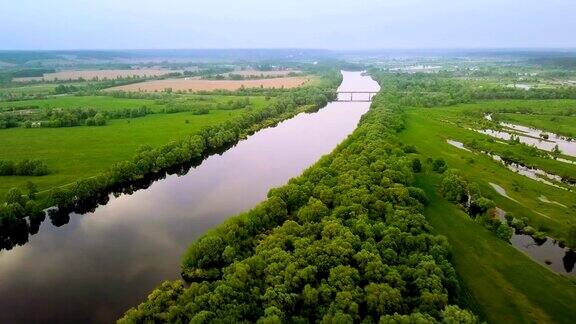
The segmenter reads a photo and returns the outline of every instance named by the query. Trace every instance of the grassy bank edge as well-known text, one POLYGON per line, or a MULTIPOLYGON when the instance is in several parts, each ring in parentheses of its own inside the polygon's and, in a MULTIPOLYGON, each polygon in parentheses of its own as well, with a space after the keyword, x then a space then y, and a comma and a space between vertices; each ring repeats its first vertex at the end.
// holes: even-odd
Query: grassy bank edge
POLYGON ((447 237, 451 245, 454 265, 461 280, 464 290, 464 300, 468 307, 492 323, 524 323, 528 322, 545 323, 571 323, 574 319, 573 305, 576 305, 576 286, 574 281, 551 271, 533 261, 527 256, 502 240, 480 225, 470 220, 469 216, 452 204, 442 199, 436 192, 436 186, 440 179, 440 175, 423 174, 416 177, 416 185, 426 192, 430 201, 425 211, 425 215, 436 233, 447 237))

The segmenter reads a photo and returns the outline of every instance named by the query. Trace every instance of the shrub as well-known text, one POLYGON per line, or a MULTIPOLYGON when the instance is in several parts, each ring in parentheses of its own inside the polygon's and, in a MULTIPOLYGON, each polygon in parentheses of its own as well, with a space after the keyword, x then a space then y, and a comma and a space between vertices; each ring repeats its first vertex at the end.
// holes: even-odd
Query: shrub
POLYGON ((435 159, 432 164, 432 170, 439 173, 443 173, 447 170, 447 166, 445 161, 444 160, 440 158, 441 159, 435 159))

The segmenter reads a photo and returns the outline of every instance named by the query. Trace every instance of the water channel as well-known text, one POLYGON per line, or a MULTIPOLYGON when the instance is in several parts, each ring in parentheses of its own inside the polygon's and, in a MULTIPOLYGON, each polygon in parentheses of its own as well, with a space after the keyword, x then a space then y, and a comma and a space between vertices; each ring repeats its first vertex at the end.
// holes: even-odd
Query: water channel
MULTIPOLYGON (((48 218, 40 226, 38 233, 29 237, 27 243, 0 252, 0 323, 38 322, 80 323, 93 322, 104 323, 114 321, 128 308, 143 300, 152 289, 164 280, 178 278, 180 258, 187 246, 207 230, 217 225, 227 218, 250 208, 265 198, 269 189, 284 184, 331 150, 354 130, 360 118, 369 108, 370 102, 332 102, 317 112, 310 114, 300 114, 271 128, 261 130, 220 155, 210 156, 198 166, 181 175, 169 175, 153 183, 145 189, 135 191, 130 194, 110 195, 106 204, 98 206, 94 211, 82 214, 71 213, 60 226, 54 226, 48 218)), ((375 81, 359 72, 343 72, 344 78, 339 91, 379 91, 379 86, 375 81)))

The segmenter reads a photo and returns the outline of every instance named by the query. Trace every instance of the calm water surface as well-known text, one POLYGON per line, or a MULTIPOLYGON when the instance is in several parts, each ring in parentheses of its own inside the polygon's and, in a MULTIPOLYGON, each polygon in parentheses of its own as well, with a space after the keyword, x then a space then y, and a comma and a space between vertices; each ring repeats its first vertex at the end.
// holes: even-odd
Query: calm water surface
MULTIPOLYGON (((508 141, 513 137, 511 136, 517 137, 521 143, 534 146, 545 151, 553 151, 557 146, 563 154, 570 156, 576 157, 576 142, 569 138, 560 135, 530 127, 502 122, 499 124, 505 128, 502 130, 492 130, 490 129, 478 130, 478 132, 508 141), (544 139, 539 136, 542 134, 547 134, 548 138, 544 139)), ((484 117, 489 120, 492 120, 492 116, 489 114, 484 117)), ((573 161, 561 159, 562 162, 573 163, 573 161)))
MULTIPOLYGON (((509 242, 517 249, 528 255, 531 259, 553 271, 568 276, 572 276, 576 275, 575 267, 576 263, 576 251, 568 249, 557 241, 550 237, 543 239, 537 239, 529 235, 519 232, 515 230, 509 242)), ((502 222, 506 221, 505 216, 507 212, 497 207, 496 210, 496 215, 502 222)), ((544 196, 540 196, 540 200, 547 200, 544 196)), ((490 183, 494 186, 498 186, 497 185, 490 183)))
MULTIPOLYGON (((333 102, 316 113, 299 115, 272 128, 261 130, 222 154, 209 157, 199 166, 182 176, 172 175, 130 195, 110 196, 110 201, 93 212, 82 215, 72 214, 68 223, 60 227, 53 226, 48 218, 41 226, 38 234, 31 236, 28 243, 0 253, 0 323, 34 322, 112 322, 128 308, 143 300, 149 292, 163 280, 178 278, 180 258, 188 244, 207 230, 229 217, 252 207, 265 198, 269 189, 283 184, 290 178, 298 175, 322 156, 328 153, 355 128, 360 118, 369 108, 369 102, 333 102)), ((343 72, 345 78, 339 90, 358 91, 376 91, 380 88, 373 80, 356 72, 343 72)))

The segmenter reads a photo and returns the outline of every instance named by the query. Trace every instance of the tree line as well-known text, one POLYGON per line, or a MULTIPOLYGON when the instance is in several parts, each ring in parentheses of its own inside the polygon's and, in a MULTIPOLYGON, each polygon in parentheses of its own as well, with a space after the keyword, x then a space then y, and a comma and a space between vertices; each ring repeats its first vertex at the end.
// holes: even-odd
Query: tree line
POLYGON ((484 85, 480 87, 473 82, 454 79, 452 75, 444 73, 433 74, 427 73, 420 73, 408 74, 385 72, 377 70, 371 70, 372 75, 377 75, 389 86, 383 91, 402 94, 402 96, 392 95, 394 104, 405 107, 426 107, 447 106, 464 103, 469 103, 476 100, 491 99, 576 99, 576 87, 570 86, 562 86, 550 88, 532 88, 527 90, 512 88, 501 85, 484 85))
POLYGON ((40 176, 45 175, 49 173, 49 169, 45 162, 38 160, 31 160, 28 159, 16 162, 9 160, 0 160, 0 176, 40 176))
POLYGON ((411 148, 401 145, 395 134, 404 128, 402 113, 386 99, 391 96, 401 100, 402 92, 386 89, 387 84, 380 79, 383 89, 374 99, 370 111, 362 117, 357 129, 332 152, 285 186, 270 190, 267 199, 252 210, 232 218, 199 238, 188 249, 182 261, 182 275, 188 284, 180 280, 166 282, 151 293, 146 301, 125 313, 119 323, 168 322, 210 322, 305 323, 310 322, 337 323, 477 323, 476 316, 459 307, 459 282, 450 260, 450 249, 446 238, 431 234, 431 228, 422 214, 427 198, 423 190, 411 186, 416 163, 408 156, 411 148))
MULTIPOLYGON (((32 113, 22 113, 17 110, 13 112, 5 112, 0 115, 0 129, 19 127, 31 128, 35 127, 48 128, 70 127, 81 126, 104 126, 111 119, 134 118, 143 117, 154 112, 146 106, 132 108, 124 108, 104 111, 92 108, 49 108, 39 109, 32 107, 29 108, 38 110, 32 113)), ((186 111, 191 111, 196 108, 188 107, 186 111)))

